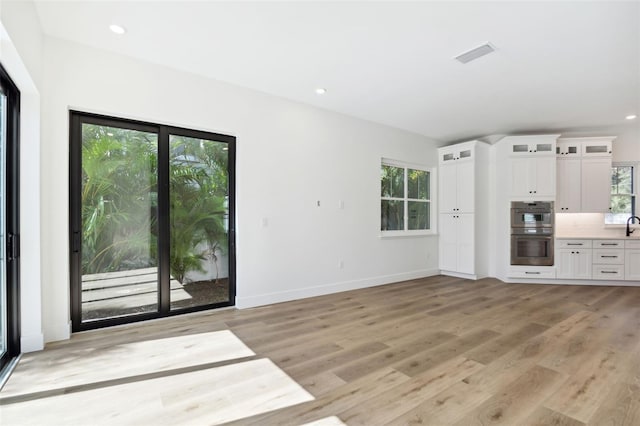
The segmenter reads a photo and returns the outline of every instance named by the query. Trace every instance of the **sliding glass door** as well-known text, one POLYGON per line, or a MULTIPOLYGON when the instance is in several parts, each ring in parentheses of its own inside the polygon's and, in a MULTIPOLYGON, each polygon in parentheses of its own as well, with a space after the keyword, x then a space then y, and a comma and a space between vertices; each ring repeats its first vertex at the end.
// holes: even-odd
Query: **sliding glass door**
POLYGON ((75 331, 211 308, 233 304, 235 291, 233 275, 233 169, 234 137, 81 113, 71 112, 71 221, 72 323, 75 331))
POLYGON ((19 335, 19 284, 18 203, 18 174, 19 108, 19 92, 4 69, 0 65, 0 378, 3 370, 20 352, 19 335))

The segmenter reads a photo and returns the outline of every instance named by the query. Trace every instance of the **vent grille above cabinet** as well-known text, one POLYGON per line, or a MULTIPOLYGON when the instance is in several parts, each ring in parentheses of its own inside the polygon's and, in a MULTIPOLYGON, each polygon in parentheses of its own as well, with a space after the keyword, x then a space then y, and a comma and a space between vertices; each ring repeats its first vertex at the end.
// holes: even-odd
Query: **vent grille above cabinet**
POLYGON ((488 43, 487 43, 480 46, 459 55, 454 58, 464 64, 465 64, 479 58, 495 51, 495 48, 488 43))

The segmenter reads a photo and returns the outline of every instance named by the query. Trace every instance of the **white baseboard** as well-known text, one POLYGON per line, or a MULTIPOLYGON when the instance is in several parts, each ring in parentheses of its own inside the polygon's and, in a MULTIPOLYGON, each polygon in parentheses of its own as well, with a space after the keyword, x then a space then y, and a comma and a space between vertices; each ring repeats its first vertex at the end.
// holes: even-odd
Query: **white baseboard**
POLYGON ((409 280, 427 277, 437 275, 441 272, 437 269, 428 269, 397 274, 374 277, 358 280, 341 282, 286 291, 265 294, 256 296, 236 297, 236 308, 242 309, 301 299, 359 289, 409 280))
POLYGON ((20 349, 22 353, 34 352, 44 349, 44 335, 41 333, 36 334, 21 336, 20 341, 20 349))
POLYGON ((440 274, 459 278, 473 280, 477 280, 483 278, 487 277, 485 276, 480 276, 473 274, 468 274, 455 272, 451 271, 442 270, 441 269, 440 274))
POLYGON ((45 341, 46 343, 63 340, 68 340, 71 335, 71 322, 70 322, 56 324, 45 328, 45 341))

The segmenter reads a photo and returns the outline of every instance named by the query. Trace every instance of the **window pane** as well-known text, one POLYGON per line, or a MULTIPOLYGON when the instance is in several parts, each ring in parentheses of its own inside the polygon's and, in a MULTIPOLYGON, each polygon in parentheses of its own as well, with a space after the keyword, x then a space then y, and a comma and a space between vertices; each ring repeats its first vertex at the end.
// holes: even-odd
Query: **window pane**
POLYGON ((627 220, 630 216, 635 214, 633 207, 635 201, 635 197, 631 195, 618 195, 612 194, 611 199, 611 213, 607 213, 605 216, 605 224, 626 224, 627 220))
POLYGON ((429 179, 430 177, 427 171, 420 170, 408 169, 408 198, 413 199, 418 199, 427 200, 430 198, 429 189, 429 179))
POLYGON ((412 201, 408 201, 408 230, 425 230, 430 228, 429 206, 430 202, 412 201))
POLYGON ((385 231, 394 230, 404 230, 404 201, 381 200, 381 230, 385 231))
POLYGON ((618 166, 616 167, 612 167, 612 194, 630 194, 633 192, 633 188, 632 184, 633 180, 633 166, 618 166))
POLYGON ((139 131, 84 123, 82 127, 82 196, 81 200, 82 240, 82 287, 81 291, 82 311, 82 320, 87 321, 141 313, 158 311, 158 284, 157 273, 158 257, 157 240, 158 236, 157 217, 157 134, 139 131))
POLYGON ((383 197, 404 198, 404 168, 394 167, 395 166, 382 165, 381 172, 381 194, 383 197))
POLYGON ((170 294, 171 310, 226 302, 230 300, 229 282, 228 217, 229 212, 228 203, 229 184, 228 173, 228 148, 227 143, 175 135, 170 135, 170 255, 171 289, 170 294))

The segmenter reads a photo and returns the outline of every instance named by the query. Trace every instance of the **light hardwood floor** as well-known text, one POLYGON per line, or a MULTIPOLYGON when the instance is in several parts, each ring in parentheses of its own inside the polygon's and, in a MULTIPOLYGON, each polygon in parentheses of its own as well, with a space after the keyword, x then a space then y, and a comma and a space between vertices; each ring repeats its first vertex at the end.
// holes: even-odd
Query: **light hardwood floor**
POLYGON ((235 425, 317 424, 384 425, 640 425, 640 288, 506 284, 494 279, 472 281, 440 276, 246 310, 221 310, 77 334, 69 341, 49 345, 45 351, 26 355, 0 394, 0 424, 82 424, 83 415, 94 424, 212 424, 230 420, 235 425), (135 405, 130 414, 119 412, 128 404, 135 405), (257 389, 267 402, 248 394, 257 389), (64 417, 71 408, 75 416, 64 417))

